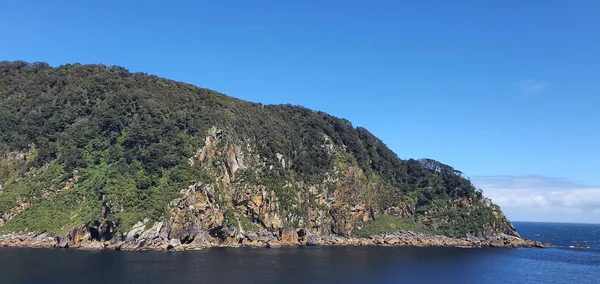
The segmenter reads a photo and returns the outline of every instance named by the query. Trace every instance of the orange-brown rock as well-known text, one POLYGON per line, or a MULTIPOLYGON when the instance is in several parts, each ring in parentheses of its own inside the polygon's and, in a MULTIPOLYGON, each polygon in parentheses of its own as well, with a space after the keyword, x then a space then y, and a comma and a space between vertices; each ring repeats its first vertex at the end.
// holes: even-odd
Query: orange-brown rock
POLYGON ((281 239, 281 243, 283 244, 296 245, 299 243, 298 234, 296 230, 297 229, 291 228, 287 229, 284 229, 282 232, 281 239))

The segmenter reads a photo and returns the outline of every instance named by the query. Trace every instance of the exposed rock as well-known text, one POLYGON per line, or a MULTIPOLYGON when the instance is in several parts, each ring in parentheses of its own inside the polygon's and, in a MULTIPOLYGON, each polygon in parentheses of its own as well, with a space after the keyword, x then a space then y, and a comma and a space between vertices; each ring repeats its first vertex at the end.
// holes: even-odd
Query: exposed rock
MULTIPOLYGON (((301 244, 309 246, 365 246, 370 245, 393 246, 413 246, 420 247, 424 246, 465 247, 532 247, 543 248, 549 246, 538 241, 531 241, 508 235, 499 235, 489 239, 473 237, 465 238, 450 238, 445 236, 427 235, 409 232, 401 232, 376 236, 367 239, 338 236, 321 236, 313 234, 302 235, 302 239, 297 239, 298 233, 292 229, 283 230, 281 240, 270 233, 265 231, 257 232, 248 232, 241 236, 235 228, 225 227, 219 229, 221 236, 216 239, 204 234, 198 234, 192 242, 184 244, 177 237, 166 241, 159 238, 152 240, 140 238, 124 242, 120 241, 102 242, 85 238, 73 246, 69 244, 75 237, 78 233, 71 233, 66 236, 50 237, 44 234, 39 235, 31 234, 13 234, 0 237, 0 247, 49 247, 95 249, 108 249, 132 251, 137 250, 196 250, 219 245, 232 247, 249 246, 275 248, 284 245, 296 245, 301 244)), ((149 228, 156 232, 157 228, 149 228)), ((146 231, 142 235, 147 235, 146 231)))
POLYGON ((402 217, 404 218, 413 216, 414 212, 414 209, 410 207, 406 204, 400 204, 402 205, 391 207, 385 210, 386 214, 394 216, 402 217))
POLYGON ((170 222, 166 222, 166 225, 165 222, 161 222, 162 224, 161 228, 158 234, 158 238, 162 240, 168 240, 169 238, 169 234, 171 230, 171 227, 170 222))
POLYGON ((251 241, 257 241, 259 237, 258 236, 256 232, 247 232, 245 235, 246 239, 250 240, 251 241))
POLYGON ((146 239, 143 239, 139 240, 135 246, 135 249, 139 249, 143 247, 146 243, 146 239))
MULTIPOLYGON (((32 240, 33 244, 40 244, 49 240, 48 239, 47 235, 44 233, 34 237, 32 240)), ((50 239, 52 239, 51 237, 50 239)))
POLYGON ((281 228, 283 224, 281 219, 279 215, 275 213, 266 213, 263 215, 262 222, 265 227, 272 229, 279 229, 281 228))
POLYGON ((71 247, 79 245, 82 241, 86 241, 90 239, 90 235, 88 231, 85 227, 81 228, 75 228, 69 232, 67 236, 69 245, 69 247, 71 247))
POLYGON ((282 230, 281 243, 286 244, 297 244, 299 243, 297 230, 293 228, 282 230))
POLYGON ((321 244, 321 239, 319 236, 313 235, 307 235, 306 238, 306 245, 309 246, 316 246, 320 244, 321 244))
POLYGON ((178 239, 177 238, 169 240, 168 246, 167 249, 172 249, 176 247, 181 245, 181 241, 178 239))
POLYGON ((240 147, 236 145, 231 145, 227 151, 226 158, 226 164, 230 178, 231 181, 235 181, 235 174, 238 170, 239 169, 245 168, 244 159, 242 152, 240 147))
POLYGON ((146 223, 150 220, 148 219, 144 219, 143 221, 139 221, 139 222, 135 224, 129 232, 125 234, 125 241, 130 241, 138 238, 143 231, 144 233, 146 223))
POLYGON ((69 241, 67 237, 57 236, 56 239, 56 243, 57 247, 62 248, 68 248, 69 244, 69 241))
POLYGON ((97 250, 104 249, 105 247, 104 243, 103 243, 96 241, 93 241, 89 242, 85 242, 81 244, 80 248, 82 249, 93 250, 97 250))
POLYGON ((286 167, 286 162, 282 154, 278 153, 276 153, 276 157, 277 159, 285 170, 286 167))
POLYGON ((165 222, 161 221, 159 222, 155 222, 152 227, 148 229, 143 231, 139 236, 140 239, 144 239, 153 240, 157 239, 161 240, 165 240, 168 238, 162 238, 160 234, 160 233, 163 228, 164 223, 165 222))
MULTIPOLYGON (((468 198, 456 198, 451 205, 463 208, 484 206, 492 208, 495 220, 483 226, 480 230, 461 239, 401 232, 362 239, 352 237, 357 230, 367 225, 377 216, 384 214, 405 218, 415 217, 415 205, 408 202, 396 204, 385 209, 375 207, 362 196, 360 187, 372 185, 355 182, 366 178, 360 166, 351 165, 324 174, 324 182, 311 184, 291 180, 275 189, 262 184, 244 183, 245 174, 238 179, 240 169, 250 169, 252 174, 261 175, 270 166, 265 159, 253 154, 251 144, 242 146, 225 139, 225 132, 216 128, 211 128, 205 140, 205 145, 189 160, 192 165, 200 163, 210 177, 180 190, 180 196, 170 202, 168 215, 150 226, 149 219, 140 220, 125 234, 116 234, 117 224, 110 220, 111 209, 109 204, 103 203, 103 208, 98 220, 71 230, 67 235, 54 238, 45 235, 21 234, 0 237, 0 246, 64 247, 90 249, 139 250, 192 250, 215 246, 237 246, 278 247, 284 245, 340 245, 351 246, 370 245, 393 246, 459 246, 482 247, 546 247, 544 244, 521 239, 514 228, 491 201, 468 198)), ((441 222, 431 222, 430 217, 436 212, 425 212, 420 218, 422 223, 435 229, 441 222)), ((276 152, 276 157, 284 169, 290 166, 282 154, 276 152)), ((333 146, 325 136, 326 146, 330 148, 332 155, 341 150, 333 146)), ((12 215, 5 213, 2 220, 10 220, 12 215)), ((21 204, 21 210, 32 204, 21 204)), ((76 183, 78 178, 74 177, 69 182, 76 183)))
POLYGON ((270 241, 266 244, 266 248, 276 248, 281 247, 281 243, 277 241, 270 241))

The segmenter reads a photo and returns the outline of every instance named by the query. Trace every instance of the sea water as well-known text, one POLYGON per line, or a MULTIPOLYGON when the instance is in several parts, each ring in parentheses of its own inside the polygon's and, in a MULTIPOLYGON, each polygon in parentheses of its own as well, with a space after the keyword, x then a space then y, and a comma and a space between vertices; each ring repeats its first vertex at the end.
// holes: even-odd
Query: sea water
POLYGON ((0 283, 211 283, 600 283, 600 225, 544 223, 517 223, 515 225, 523 237, 553 243, 552 247, 544 249, 466 248, 346 247, 309 247, 266 249, 258 248, 220 248, 189 252, 139 252, 85 251, 57 249, 0 249, 0 283), (587 245, 588 249, 574 248, 575 244, 587 245))

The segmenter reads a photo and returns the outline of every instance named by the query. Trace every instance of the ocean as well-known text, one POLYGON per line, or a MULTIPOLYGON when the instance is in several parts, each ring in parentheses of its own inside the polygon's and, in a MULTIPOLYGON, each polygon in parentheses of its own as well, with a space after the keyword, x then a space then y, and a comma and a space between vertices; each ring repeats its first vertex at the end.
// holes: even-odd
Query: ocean
POLYGON ((600 283, 600 225, 516 222, 515 225, 523 237, 553 243, 552 247, 546 249, 462 248, 348 247, 308 247, 271 249, 253 248, 220 248, 191 252, 139 252, 85 251, 57 249, 20 249, 0 248, 0 283, 233 283, 504 283, 600 283), (574 248, 577 243, 590 248, 574 248))

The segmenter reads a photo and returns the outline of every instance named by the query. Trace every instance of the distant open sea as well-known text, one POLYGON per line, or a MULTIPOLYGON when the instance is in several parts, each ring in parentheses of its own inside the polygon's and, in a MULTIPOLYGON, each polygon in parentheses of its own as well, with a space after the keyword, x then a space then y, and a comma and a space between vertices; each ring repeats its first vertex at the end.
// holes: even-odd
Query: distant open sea
POLYGON ((352 247, 308 247, 271 249, 249 248, 222 248, 193 252, 131 252, 36 249, 0 249, 0 283, 242 283, 570 283, 600 283, 600 225, 581 224, 514 222, 522 237, 553 243, 553 247, 547 249, 451 248, 352 247), (588 245, 589 249, 572 248, 576 244, 588 245))

